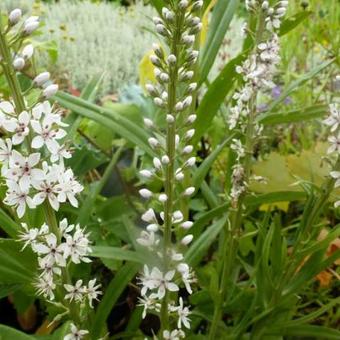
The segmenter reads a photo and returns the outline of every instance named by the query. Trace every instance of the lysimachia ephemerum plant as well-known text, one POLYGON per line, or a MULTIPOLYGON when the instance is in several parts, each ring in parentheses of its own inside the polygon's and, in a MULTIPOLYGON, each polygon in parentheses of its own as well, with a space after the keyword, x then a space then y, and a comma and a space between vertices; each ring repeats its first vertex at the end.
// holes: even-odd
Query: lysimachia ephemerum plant
POLYGON ((229 279, 231 274, 238 247, 237 239, 242 223, 242 217, 244 213, 244 199, 247 193, 250 180, 262 180, 264 179, 252 176, 251 169, 253 158, 253 152, 256 141, 260 136, 263 128, 257 121, 257 111, 259 95, 275 87, 273 80, 277 66, 280 61, 279 51, 280 47, 277 31, 280 27, 282 19, 287 11, 288 1, 274 1, 248 0, 245 4, 250 16, 256 19, 256 27, 254 31, 247 27, 243 27, 253 39, 253 48, 244 62, 236 67, 236 72, 242 76, 242 87, 236 91, 233 97, 235 104, 231 107, 228 122, 230 131, 238 131, 240 137, 232 139, 231 148, 236 155, 236 161, 232 168, 231 189, 228 194, 231 206, 229 219, 230 231, 225 237, 223 248, 224 257, 219 290, 220 296, 215 306, 215 311, 210 331, 209 338, 214 339, 216 335, 218 324, 221 320, 223 305, 225 301, 229 279))
POLYGON ((77 195, 83 190, 83 186, 76 179, 71 169, 65 166, 64 160, 72 157, 71 153, 64 140, 67 133, 64 128, 68 125, 63 123, 61 112, 51 105, 47 100, 57 92, 58 85, 51 83, 49 72, 43 72, 35 76, 27 90, 22 90, 17 76, 24 73, 32 64, 34 48, 30 41, 30 36, 39 26, 39 17, 31 17, 23 20, 21 9, 14 9, 7 17, 1 13, 0 22, 0 65, 10 88, 12 98, 0 101, 0 127, 1 131, 0 148, 1 175, 2 183, 7 189, 4 202, 17 216, 22 225, 22 232, 17 237, 23 244, 23 248, 30 247, 37 256, 39 274, 33 284, 38 295, 42 296, 48 302, 58 307, 61 312, 55 317, 54 321, 71 320, 70 332, 64 339, 81 339, 87 336, 86 323, 86 310, 93 307, 93 302, 101 293, 95 279, 83 284, 82 280, 73 282, 69 272, 70 263, 90 262, 89 256, 91 252, 89 235, 81 226, 70 224, 64 219, 58 223, 55 212, 59 210, 61 204, 68 202, 74 207, 78 207, 77 195), (29 225, 29 212, 40 206, 44 209, 45 223, 40 226, 29 225))
POLYGON ((163 38, 164 46, 155 45, 151 61, 155 66, 155 73, 157 84, 148 84, 147 89, 156 104, 161 110, 165 123, 165 129, 158 128, 152 120, 145 118, 145 125, 152 132, 153 136, 149 138, 149 143, 158 156, 153 159, 153 168, 141 170, 141 175, 147 179, 156 178, 162 182, 163 192, 153 192, 147 188, 140 189, 140 194, 144 200, 148 201, 149 207, 142 216, 142 220, 147 223, 146 230, 143 230, 137 242, 148 249, 156 259, 154 264, 145 264, 143 272, 140 276, 141 294, 140 302, 144 307, 143 318, 148 311, 160 315, 161 327, 158 338, 163 339, 179 339, 185 336, 184 328, 190 328, 189 307, 185 305, 184 299, 177 296, 181 286, 185 288, 188 294, 192 293, 191 285, 195 280, 192 270, 184 260, 185 247, 189 245, 193 238, 189 231, 194 222, 186 219, 186 213, 181 210, 181 202, 194 194, 195 188, 190 185, 189 170, 195 165, 195 158, 192 154, 194 147, 189 143, 195 132, 191 126, 197 117, 190 109, 197 84, 192 81, 194 74, 194 67, 199 53, 193 48, 197 33, 200 32, 202 24, 197 14, 203 5, 202 1, 168 1, 168 8, 163 7, 161 17, 153 18, 157 33, 163 38))

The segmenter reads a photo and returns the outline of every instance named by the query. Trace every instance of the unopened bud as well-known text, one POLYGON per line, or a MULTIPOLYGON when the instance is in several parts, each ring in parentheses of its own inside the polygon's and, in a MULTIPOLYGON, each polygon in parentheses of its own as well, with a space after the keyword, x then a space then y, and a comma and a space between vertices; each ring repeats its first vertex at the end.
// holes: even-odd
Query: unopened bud
POLYGON ((43 90, 43 96, 47 99, 51 97, 56 94, 59 88, 57 84, 52 84, 48 86, 43 90))
POLYGON ((192 157, 188 159, 186 163, 186 165, 190 167, 194 165, 196 161, 196 157, 192 157))
POLYGON ((161 63, 159 58, 155 55, 151 55, 150 58, 151 63, 156 66, 161 66, 161 63))
POLYGON ((195 191, 195 187, 189 187, 184 191, 183 195, 186 196, 191 196, 195 191))
POLYGON ((161 98, 157 97, 155 98, 154 99, 155 106, 156 105, 160 107, 164 106, 163 105, 163 100, 161 98))
POLYGON ((160 160, 156 157, 154 157, 153 160, 153 164, 157 170, 160 170, 162 168, 162 164, 160 160))
POLYGON ((148 199, 151 197, 152 197, 152 192, 150 190, 146 189, 142 189, 140 190, 139 191, 140 194, 143 198, 148 199))
POLYGON ((184 229, 190 229, 192 227, 193 223, 192 221, 186 221, 182 223, 181 222, 181 227, 184 229))
POLYGON ((176 63, 177 59, 175 55, 171 54, 170 54, 167 59, 168 64, 170 65, 174 65, 176 63))
POLYGON ((39 24, 38 17, 30 17, 25 21, 23 31, 26 35, 28 35, 35 31, 39 26, 39 24))
POLYGON ((193 235, 192 234, 188 234, 190 235, 186 235, 181 241, 181 244, 186 245, 190 244, 191 243, 193 239, 193 235))
POLYGON ((150 95, 154 96, 158 95, 158 94, 155 88, 152 84, 147 84, 145 85, 146 89, 150 95))
POLYGON ((183 110, 183 106, 184 107, 182 102, 178 102, 175 106, 175 110, 178 112, 183 110))
POLYGON ((167 201, 168 198, 166 194, 160 194, 158 198, 159 201, 163 203, 167 201))
POLYGON ((17 8, 17 9, 12 10, 9 15, 9 21, 10 25, 14 26, 15 25, 19 22, 22 16, 22 12, 21 9, 17 8))
POLYGON ((195 129, 191 129, 187 131, 185 135, 186 140, 187 139, 191 139, 194 135, 195 133, 195 129))
POLYGON ((145 126, 149 128, 153 127, 154 124, 152 120, 148 118, 144 118, 144 122, 145 126))
POLYGON ((174 116, 169 114, 167 114, 166 119, 167 122, 169 123, 173 123, 175 120, 174 116))
POLYGON ((184 153, 182 154, 189 154, 193 151, 193 147, 192 145, 188 145, 184 147, 182 152, 184 153))
POLYGON ((176 180, 180 181, 184 179, 184 173, 183 172, 179 172, 175 174, 175 176, 176 180))
POLYGON ((188 7, 189 3, 187 0, 181 0, 179 3, 179 7, 182 9, 186 9, 188 7))
POLYGON ((37 86, 41 86, 45 84, 50 78, 50 73, 48 72, 45 72, 41 73, 34 78, 33 83, 37 86))
POLYGON ((166 165, 169 164, 170 160, 168 156, 166 155, 165 154, 162 158, 162 163, 166 165))
POLYGON ((148 142, 152 148, 155 148, 159 146, 159 142, 156 138, 152 137, 151 136, 148 140, 148 142))
POLYGON ((34 50, 34 49, 33 45, 29 44, 30 45, 26 45, 23 49, 21 54, 24 59, 29 59, 33 56, 34 50))
POLYGON ((16 58, 15 58, 13 62, 13 66, 15 69, 20 71, 21 70, 25 67, 25 60, 23 58, 19 57, 18 57, 16 58))
POLYGON ((197 115, 196 114, 193 114, 189 115, 187 119, 187 123, 191 124, 197 119, 197 115))
POLYGON ((140 173, 140 175, 146 178, 151 178, 153 174, 152 173, 151 171, 147 170, 142 170, 138 173, 140 173))
POLYGON ((167 31, 164 25, 162 24, 157 24, 156 27, 156 32, 161 35, 165 36, 167 35, 167 31))

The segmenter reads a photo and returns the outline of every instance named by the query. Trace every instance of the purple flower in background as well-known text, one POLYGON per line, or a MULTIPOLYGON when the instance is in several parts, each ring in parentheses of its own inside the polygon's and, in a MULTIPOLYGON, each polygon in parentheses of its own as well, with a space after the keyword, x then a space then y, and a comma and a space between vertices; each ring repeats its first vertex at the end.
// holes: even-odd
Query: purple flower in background
MULTIPOLYGON (((273 99, 278 99, 280 96, 282 92, 282 90, 281 86, 276 86, 272 89, 272 93, 271 94, 273 99)), ((285 98, 283 102, 284 102, 285 105, 288 105, 292 103, 292 101, 291 96, 290 98, 289 96, 285 98)))

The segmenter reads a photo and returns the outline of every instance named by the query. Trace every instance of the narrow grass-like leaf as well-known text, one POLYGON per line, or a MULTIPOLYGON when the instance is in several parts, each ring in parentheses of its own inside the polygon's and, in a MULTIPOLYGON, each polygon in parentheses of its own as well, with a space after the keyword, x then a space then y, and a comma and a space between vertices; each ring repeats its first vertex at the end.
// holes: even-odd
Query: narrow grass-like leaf
POLYGON ((92 248, 93 252, 91 254, 92 257, 97 257, 107 259, 116 260, 129 261, 138 263, 143 264, 147 262, 148 258, 144 257, 141 253, 134 251, 128 250, 121 248, 116 247, 100 246, 93 246, 92 248))
POLYGON ((214 223, 205 230, 200 236, 191 246, 187 252, 185 256, 186 261, 190 266, 194 266, 198 264, 204 256, 207 250, 212 244, 215 240, 223 228, 226 222, 227 217, 224 217, 214 223))
POLYGON ((225 98, 229 92, 233 87, 235 79, 238 75, 235 70, 235 67, 239 64, 246 58, 247 54, 243 53, 228 62, 217 78, 211 83, 200 104, 197 110, 197 119, 194 125, 195 127, 194 145, 198 142, 210 125, 218 111, 225 98))
POLYGON ((239 0, 219 0, 216 5, 213 11, 212 18, 209 27, 206 43, 203 48, 202 55, 199 62, 200 68, 200 85, 204 82, 207 77, 216 57, 234 14, 237 9, 239 4, 239 0))
POLYGON ((12 219, 4 210, 0 208, 0 228, 7 233, 10 237, 15 238, 17 235, 19 228, 18 224, 13 220, 12 219))
POLYGON ((102 335, 106 333, 105 326, 106 321, 113 307, 128 284, 135 276, 140 266, 139 264, 131 263, 127 263, 119 269, 119 270, 111 281, 108 287, 106 288, 105 293, 97 309, 93 322, 93 326, 91 332, 91 337, 94 339, 98 339, 102 335))
POLYGON ((292 123, 310 120, 320 118, 324 116, 328 109, 326 105, 321 104, 317 104, 306 108, 302 108, 301 110, 294 110, 282 113, 263 114, 258 117, 258 120, 261 124, 266 125, 282 124, 287 123, 292 123))
POLYGON ((94 104, 92 104, 80 98, 78 98, 62 92, 58 92, 54 99, 59 102, 61 106, 67 108, 81 116, 86 117, 95 121, 110 129, 115 133, 121 136, 139 147, 151 156, 156 155, 147 142, 149 136, 145 129, 128 119, 125 114, 126 112, 130 111, 139 110, 136 106, 132 105, 116 104, 108 108, 103 108, 94 104))
POLYGON ((333 63, 334 59, 332 59, 322 63, 311 70, 305 74, 299 77, 288 86, 281 94, 277 99, 270 104, 267 111, 269 112, 273 110, 279 104, 290 94, 300 86, 317 75, 319 73, 333 63))
POLYGON ((115 153, 112 158, 110 162, 106 168, 102 177, 92 190, 90 192, 82 206, 79 213, 77 221, 80 225, 86 225, 88 221, 94 206, 95 201, 105 185, 109 178, 112 174, 113 169, 119 159, 122 151, 122 147, 120 147, 115 153))
POLYGON ((337 340, 340 339, 340 331, 338 330, 329 328, 324 326, 308 325, 295 325, 295 326, 284 328, 273 334, 278 334, 282 336, 287 336, 294 337, 295 339, 303 337, 303 338, 322 339, 322 340, 331 339, 337 340))
POLYGON ((289 17, 283 21, 280 27, 279 34, 279 36, 282 36, 288 33, 294 29, 296 27, 310 16, 311 16, 312 12, 310 11, 305 11, 298 13, 290 17, 289 17))
POLYGON ((0 340, 32 340, 36 339, 35 337, 28 335, 13 328, 9 327, 5 325, 0 325, 0 340))

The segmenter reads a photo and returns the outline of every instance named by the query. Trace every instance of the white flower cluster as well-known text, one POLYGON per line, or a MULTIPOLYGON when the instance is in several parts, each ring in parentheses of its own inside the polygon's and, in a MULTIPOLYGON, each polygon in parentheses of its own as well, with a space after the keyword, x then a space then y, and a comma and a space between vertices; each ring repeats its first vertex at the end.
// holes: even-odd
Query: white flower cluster
MULTIPOLYGON (((274 7, 270 7, 268 1, 262 1, 255 0, 245 2, 248 9, 257 13, 261 11, 265 18, 266 30, 269 37, 267 40, 260 43, 256 46, 256 50, 242 64, 236 67, 236 72, 242 75, 244 82, 243 87, 232 96, 236 103, 230 110, 230 114, 228 120, 230 130, 238 127, 244 132, 248 125, 248 118, 254 108, 254 101, 256 101, 256 94, 260 91, 264 91, 273 88, 275 85, 272 80, 275 73, 277 64, 280 62, 279 49, 279 40, 278 36, 274 31, 280 27, 281 20, 287 10, 288 1, 278 1, 274 7)), ((233 168, 232 179, 232 188, 230 194, 233 203, 237 202, 239 197, 246 189, 248 184, 244 179, 244 169, 242 163, 242 159, 249 150, 246 151, 240 140, 233 140, 231 147, 236 153, 237 157, 237 162, 233 168)), ((255 135, 259 135, 263 127, 255 123, 254 130, 255 135)))
MULTIPOLYGON (((169 46, 173 46, 175 39, 179 39, 175 47, 170 47, 170 53, 166 56, 163 48, 158 45, 154 46, 154 54, 149 58, 155 66, 155 74, 158 85, 147 84, 147 90, 153 98, 155 104, 167 112, 166 117, 167 130, 166 135, 156 127, 152 120, 146 118, 144 122, 147 128, 153 132, 153 136, 149 138, 149 143, 159 156, 153 159, 153 169, 145 169, 140 171, 141 176, 147 179, 157 178, 162 180, 164 184, 164 192, 156 193, 146 188, 142 188, 139 192, 143 199, 151 200, 160 208, 157 214, 154 209, 150 208, 142 215, 142 220, 148 224, 137 240, 139 244, 146 247, 159 257, 159 262, 164 265, 150 267, 145 264, 143 273, 140 278, 141 290, 141 303, 144 307, 143 318, 149 309, 159 313, 161 307, 161 303, 167 292, 177 292, 181 284, 185 286, 188 293, 192 293, 191 285, 195 280, 191 269, 184 261, 183 248, 190 244, 193 238, 192 234, 184 235, 194 223, 189 220, 185 220, 182 212, 175 209, 179 199, 189 197, 194 194, 195 188, 183 184, 188 169, 195 165, 196 159, 192 154, 194 148, 190 143, 195 131, 191 126, 196 118, 195 114, 186 113, 191 106, 193 99, 192 94, 198 85, 192 79, 194 75, 193 68, 198 56, 198 51, 193 49, 196 34, 201 30, 202 25, 199 17, 193 14, 203 6, 203 1, 196 1, 191 4, 186 0, 182 0, 177 3, 172 3, 170 9, 162 8, 162 17, 154 18, 156 30, 165 40, 169 46), (164 241, 167 232, 166 225, 170 230, 170 234, 174 232, 182 235, 179 243, 174 245, 169 237, 171 245, 164 251, 164 241), (183 94, 181 98, 176 90, 180 83, 183 88, 183 94)), ((177 330, 165 330, 162 335, 164 339, 178 339, 184 337, 182 326, 190 328, 189 307, 184 307, 181 297, 177 306, 174 301, 168 301, 168 314, 177 317, 177 330)))
MULTIPOLYGON (((73 263, 78 264, 82 262, 88 263, 92 261, 87 257, 91 254, 90 242, 88 238, 89 235, 78 225, 68 224, 67 219, 63 219, 59 224, 59 228, 62 235, 60 239, 52 232, 47 224, 43 224, 40 228, 30 228, 24 223, 22 223, 23 231, 19 236, 19 240, 24 242, 23 250, 29 245, 34 253, 38 255, 38 264, 41 272, 35 286, 40 294, 49 300, 54 300, 56 287, 60 285, 60 277, 62 273, 62 269, 66 267, 68 263, 73 263)), ((74 300, 77 302, 83 302, 86 296, 92 308, 92 302, 100 292, 95 291, 100 286, 95 286, 96 280, 91 280, 87 286, 82 286, 82 281, 78 280, 75 286, 63 284, 66 291, 65 299, 74 300)))
MULTIPOLYGON (((5 179, 8 190, 4 202, 16 209, 19 218, 23 217, 27 206, 32 209, 46 201, 51 205, 54 210, 58 210, 61 203, 68 201, 74 206, 78 206, 76 195, 82 191, 83 187, 74 177, 72 170, 64 166, 64 158, 70 158, 71 154, 62 140, 66 136, 66 132, 63 128, 67 126, 62 120, 61 112, 54 110, 46 99, 55 94, 58 89, 58 85, 50 83, 50 76, 48 72, 44 72, 35 77, 32 86, 37 87, 42 87, 41 101, 29 108, 20 108, 8 101, 0 101, 0 128, 4 135, 4 139, 0 139, 0 149, 1 175, 5 179)), ((21 52, 13 57, 13 67, 18 71, 25 68, 27 60, 32 57, 34 50, 33 45, 26 45, 21 52)), ((16 34, 25 37, 39 27, 38 17, 29 17, 23 24, 16 34)), ((21 19, 21 9, 15 9, 9 15, 9 27, 15 26, 21 19)), ((23 102, 23 106, 28 105, 23 102)))
MULTIPOLYGON (((340 155, 340 112, 338 104, 330 104, 329 109, 330 107, 330 114, 323 122, 326 126, 330 127, 330 131, 334 134, 328 138, 330 145, 327 152, 330 155, 336 155, 339 163, 340 155)), ((335 181, 334 187, 336 188, 340 187, 340 170, 334 170, 330 172, 330 175, 335 181)), ((340 206, 340 199, 334 203, 336 208, 340 206)))

